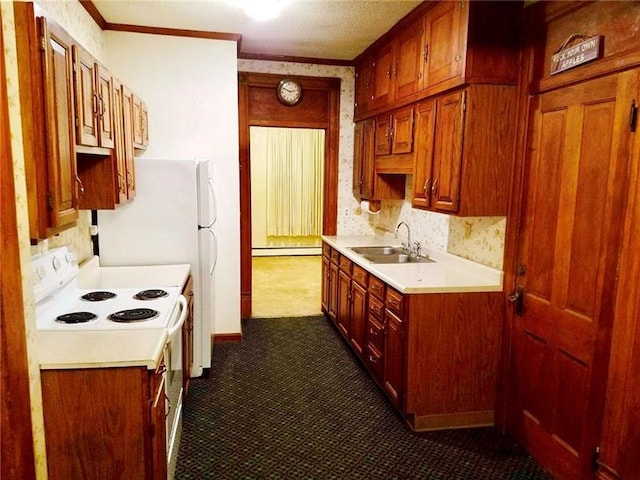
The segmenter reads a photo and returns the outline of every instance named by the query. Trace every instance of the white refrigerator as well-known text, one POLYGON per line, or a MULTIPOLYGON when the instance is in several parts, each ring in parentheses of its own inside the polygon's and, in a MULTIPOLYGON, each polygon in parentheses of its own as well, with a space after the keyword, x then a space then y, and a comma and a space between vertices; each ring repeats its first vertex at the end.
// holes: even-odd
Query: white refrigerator
POLYGON ((201 376, 203 368, 211 367, 211 346, 215 325, 214 273, 218 254, 218 244, 216 232, 217 208, 213 180, 210 174, 209 160, 172 160, 135 158, 136 195, 133 200, 114 210, 101 210, 97 211, 98 233, 98 253, 101 266, 190 264, 194 285, 194 365, 190 373, 192 377, 201 376))

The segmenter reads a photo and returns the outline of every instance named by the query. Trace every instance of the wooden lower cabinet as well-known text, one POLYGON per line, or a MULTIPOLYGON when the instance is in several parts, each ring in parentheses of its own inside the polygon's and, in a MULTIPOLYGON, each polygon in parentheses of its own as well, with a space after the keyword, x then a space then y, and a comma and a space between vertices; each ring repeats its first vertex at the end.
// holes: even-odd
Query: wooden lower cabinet
POLYGON ((41 370, 41 378, 48 474, 50 480, 115 478, 149 480, 167 478, 164 378, 164 363, 155 371, 140 367, 50 370, 41 370))
POLYGON ((336 274, 323 276, 324 288, 337 290, 338 303, 337 328, 360 359, 373 378, 414 430, 430 430, 493 425, 497 382, 498 354, 503 316, 503 305, 501 292, 403 294, 353 263, 351 276, 335 265, 336 274), (366 275, 366 288, 363 284, 363 271, 366 275), (346 302, 350 308, 342 306, 346 302))

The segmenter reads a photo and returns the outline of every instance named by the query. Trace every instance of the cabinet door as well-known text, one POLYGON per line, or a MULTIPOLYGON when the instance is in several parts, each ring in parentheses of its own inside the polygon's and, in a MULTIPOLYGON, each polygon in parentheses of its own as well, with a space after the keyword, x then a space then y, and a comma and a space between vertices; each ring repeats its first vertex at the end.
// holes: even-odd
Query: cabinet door
MULTIPOLYGON (((74 223, 78 217, 78 198, 75 145, 73 82, 72 71, 73 66, 72 51, 72 40, 61 28, 52 23, 48 25, 46 19, 38 17, 38 25, 41 38, 45 38, 45 48, 43 52, 45 103, 46 140, 48 176, 47 201, 49 209, 49 225, 53 230, 74 223)), ((80 194, 84 190, 80 184, 80 194)))
POLYGON ((372 89, 373 93, 370 104, 371 109, 383 107, 393 100, 392 95, 392 72, 394 61, 394 43, 388 43, 380 48, 377 52, 374 53, 375 57, 372 66, 372 72, 373 84, 372 89))
POLYGON ((338 277, 338 296, 337 319, 337 327, 346 338, 348 338, 350 326, 350 315, 351 293, 351 280, 350 275, 343 271, 340 271, 338 277))
POLYGON ((95 60, 90 54, 80 47, 74 45, 73 49, 75 69, 75 84, 76 122, 76 135, 78 144, 88 146, 99 146, 98 113, 99 108, 98 101, 96 80, 97 76, 95 71, 96 65, 95 60))
POLYGON ((421 83, 423 59, 423 18, 420 18, 401 32, 396 42, 396 63, 394 69, 395 76, 394 83, 395 92, 394 93, 395 100, 400 100, 415 93, 420 89, 421 83))
POLYGON ((367 316, 367 293, 366 289, 354 281, 351 287, 351 303, 349 340, 358 355, 362 355, 365 342, 365 332, 367 316))
POLYGON ((135 157, 134 144, 134 126, 133 122, 134 116, 134 97, 131 91, 127 88, 123 86, 123 119, 124 141, 124 147, 126 174, 127 199, 132 199, 135 195, 135 176, 134 161, 135 157))
POLYGON ((116 165, 116 180, 115 187, 117 194, 116 198, 118 203, 123 203, 127 201, 127 185, 126 181, 127 175, 127 170, 125 149, 124 126, 124 106, 123 89, 121 84, 115 77, 113 80, 113 112, 114 142, 114 153, 116 165))
POLYGON ((366 57, 356 66, 355 89, 355 112, 356 116, 363 114, 368 110, 370 101, 372 94, 372 61, 370 57, 366 57))
POLYGON ((466 96, 466 91, 460 91, 444 96, 437 100, 437 116, 436 120, 433 162, 433 179, 431 188, 432 206, 439 211, 456 212, 459 206, 460 192, 461 169, 463 148, 464 107, 466 96))
POLYGON ((332 262, 330 265, 329 297, 328 313, 331 318, 335 323, 337 320, 338 298, 338 287, 339 267, 332 262))
POLYGON ((114 148, 115 142, 115 136, 113 115, 114 95, 113 78, 109 71, 99 65, 96 65, 97 97, 97 113, 99 140, 99 146, 107 148, 114 148))
POLYGON ((331 276, 330 271, 330 261, 328 257, 322 256, 322 269, 321 292, 321 300, 322 310, 328 313, 329 309, 330 295, 330 280, 331 276))
POLYGON ((375 132, 375 155, 387 155, 391 154, 392 117, 389 113, 377 116, 375 121, 376 125, 375 132))
POLYGON ((391 135, 392 142, 391 153, 394 154, 400 154, 411 153, 413 148, 413 137, 414 133, 413 128, 413 107, 411 106, 396 111, 393 113, 391 135))
POLYGON ((145 148, 148 143, 148 117, 146 104, 140 98, 133 94, 133 142, 134 148, 140 149, 145 148))
POLYGON ((404 393, 404 376, 405 372, 404 361, 405 354, 404 333, 404 323, 402 319, 386 308, 385 313, 384 357, 384 374, 383 387, 389 395, 396 406, 401 407, 404 393))
POLYGON ((436 105, 435 100, 430 100, 419 103, 416 107, 415 148, 415 155, 413 181, 413 193, 412 206, 418 208, 426 208, 430 207, 432 176, 432 170, 436 105))
POLYGON ((463 49, 466 37, 466 25, 463 20, 468 12, 468 5, 462 1, 446 1, 438 4, 427 13, 425 23, 424 67, 423 88, 428 88, 462 75, 465 58, 463 49))

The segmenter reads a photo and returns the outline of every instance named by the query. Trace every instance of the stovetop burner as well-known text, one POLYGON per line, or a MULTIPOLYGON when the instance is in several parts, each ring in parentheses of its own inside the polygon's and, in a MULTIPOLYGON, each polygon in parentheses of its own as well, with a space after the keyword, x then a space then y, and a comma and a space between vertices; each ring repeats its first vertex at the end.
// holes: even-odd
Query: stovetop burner
POLYGON ((56 317, 56 321, 60 323, 70 324, 74 324, 85 323, 96 319, 99 317, 95 314, 90 312, 74 312, 65 314, 56 317))
POLYGON ((163 297, 167 296, 168 292, 164 290, 160 289, 146 289, 148 290, 143 290, 134 295, 133 299, 134 298, 138 300, 152 300, 163 297))
POLYGON ((134 322, 148 320, 154 318, 159 315, 159 312, 155 310, 147 308, 138 308, 132 309, 123 310, 113 313, 109 315, 109 319, 118 322, 134 322))
POLYGON ((79 297, 83 300, 94 302, 102 301, 107 300, 113 298, 117 296, 117 294, 112 292, 106 291, 93 291, 79 297))

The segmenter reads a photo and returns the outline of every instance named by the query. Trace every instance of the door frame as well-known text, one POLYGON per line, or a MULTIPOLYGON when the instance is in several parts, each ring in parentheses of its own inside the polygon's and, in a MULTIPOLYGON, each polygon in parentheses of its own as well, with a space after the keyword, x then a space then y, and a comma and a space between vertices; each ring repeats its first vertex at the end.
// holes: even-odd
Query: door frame
POLYGON ((322 235, 336 235, 337 225, 338 172, 339 157, 340 79, 335 78, 239 72, 238 77, 240 196, 240 221, 241 300, 241 318, 251 317, 252 291, 251 214, 250 126, 303 128, 325 129, 325 148, 323 190, 323 216, 322 235), (285 77, 297 79, 302 85, 304 92, 302 100, 295 106, 291 107, 281 105, 276 98, 276 86, 285 77))

